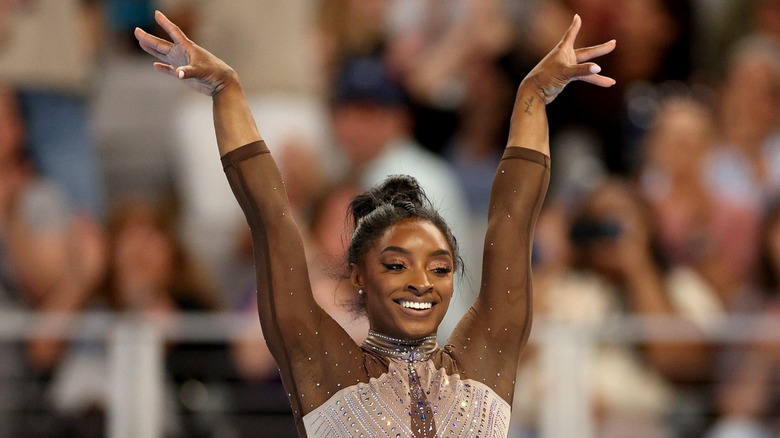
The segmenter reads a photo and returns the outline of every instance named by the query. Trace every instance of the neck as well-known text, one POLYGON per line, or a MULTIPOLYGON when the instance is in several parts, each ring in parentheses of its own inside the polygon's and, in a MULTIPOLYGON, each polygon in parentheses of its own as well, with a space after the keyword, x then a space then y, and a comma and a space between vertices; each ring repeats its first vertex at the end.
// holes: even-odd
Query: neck
POLYGON ((369 334, 363 343, 363 347, 378 353, 406 362, 420 362, 427 361, 431 354, 438 349, 438 345, 436 341, 436 335, 430 335, 420 339, 412 340, 405 340, 395 338, 381 334, 369 329, 369 334))

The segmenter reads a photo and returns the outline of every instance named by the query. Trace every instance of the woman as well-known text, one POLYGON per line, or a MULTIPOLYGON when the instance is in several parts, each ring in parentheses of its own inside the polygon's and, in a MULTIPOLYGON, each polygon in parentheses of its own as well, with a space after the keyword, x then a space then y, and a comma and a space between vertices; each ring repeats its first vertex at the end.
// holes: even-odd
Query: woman
POLYGON ((356 293, 364 301, 371 331, 360 348, 341 327, 316 304, 311 291, 301 239, 290 211, 281 177, 255 125, 235 70, 191 41, 159 11, 155 18, 173 41, 167 42, 138 29, 135 33, 143 49, 160 60, 154 68, 177 77, 197 91, 212 96, 217 141, 225 172, 252 230, 258 285, 258 308, 265 338, 278 364, 301 436, 374 435, 381 431, 390 436, 506 436, 518 357, 530 331, 531 295, 530 249, 534 224, 549 178, 549 150, 545 107, 571 80, 581 80, 601 86, 613 86, 614 80, 598 75, 600 68, 587 60, 613 51, 615 41, 574 51, 573 44, 582 22, 577 16, 557 47, 531 72, 518 90, 507 149, 494 181, 480 295, 442 350, 438 346, 434 335, 451 299, 454 271, 459 261, 455 241, 444 222, 428 205, 413 179, 399 176, 355 199, 352 204, 356 227, 348 252, 350 277, 356 293))
POLYGON ((753 340, 722 348, 719 355, 716 398, 717 420, 707 438, 737 437, 754 438, 766 438, 780 435, 780 343, 776 342, 780 317, 780 221, 780 203, 776 201, 767 208, 760 228, 756 270, 752 284, 744 285, 730 305, 730 312, 751 322, 745 327, 753 340))

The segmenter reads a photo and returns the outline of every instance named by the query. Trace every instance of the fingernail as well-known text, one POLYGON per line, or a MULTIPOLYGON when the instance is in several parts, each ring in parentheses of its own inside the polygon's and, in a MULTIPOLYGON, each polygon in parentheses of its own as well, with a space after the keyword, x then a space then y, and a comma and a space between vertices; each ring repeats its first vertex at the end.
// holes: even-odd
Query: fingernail
POLYGON ((589 69, 590 73, 595 74, 599 73, 601 71, 601 67, 595 64, 594 64, 589 67, 589 69))
POLYGON ((183 79, 185 75, 183 70, 179 70, 178 73, 178 75, 179 79, 183 79))

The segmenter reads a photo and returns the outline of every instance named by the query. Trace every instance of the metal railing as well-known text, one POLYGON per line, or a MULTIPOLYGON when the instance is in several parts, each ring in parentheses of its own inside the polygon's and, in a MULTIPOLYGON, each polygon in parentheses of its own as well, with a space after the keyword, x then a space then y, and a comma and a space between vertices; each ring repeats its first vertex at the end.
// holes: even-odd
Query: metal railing
MULTIPOLYGON (((0 342, 23 342, 38 336, 56 339, 101 342, 106 346, 110 396, 106 414, 105 435, 111 438, 138 437, 158 438, 163 436, 165 410, 162 405, 164 399, 164 358, 166 345, 171 342, 205 343, 230 342, 246 335, 247 315, 235 313, 203 314, 192 313, 176 315, 166 320, 164 325, 135 315, 95 312, 73 315, 48 315, 11 311, 0 311, 0 342)), ((543 438, 564 437, 594 437, 596 430, 590 407, 591 396, 587 382, 592 350, 601 343, 642 344, 650 339, 684 343, 706 340, 721 344, 754 342, 759 340, 780 342, 780 318, 761 319, 750 314, 719 319, 702 330, 690 330, 690 322, 673 318, 659 317, 648 318, 632 317, 609 318, 597 325, 563 324, 541 319, 535 321, 530 342, 538 348, 538 354, 547 373, 556 376, 554 383, 548 386, 540 403, 539 434, 543 438)))

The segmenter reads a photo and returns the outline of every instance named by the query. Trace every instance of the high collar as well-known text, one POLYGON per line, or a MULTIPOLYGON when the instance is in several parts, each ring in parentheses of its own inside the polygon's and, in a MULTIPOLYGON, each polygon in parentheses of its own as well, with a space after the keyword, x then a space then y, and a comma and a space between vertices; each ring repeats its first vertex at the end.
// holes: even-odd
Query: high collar
POLYGON ((436 335, 432 335, 416 340, 404 340, 391 337, 369 330, 368 336, 363 342, 363 347, 389 357, 405 362, 414 363, 427 361, 434 352, 439 348, 436 339, 436 335))

